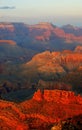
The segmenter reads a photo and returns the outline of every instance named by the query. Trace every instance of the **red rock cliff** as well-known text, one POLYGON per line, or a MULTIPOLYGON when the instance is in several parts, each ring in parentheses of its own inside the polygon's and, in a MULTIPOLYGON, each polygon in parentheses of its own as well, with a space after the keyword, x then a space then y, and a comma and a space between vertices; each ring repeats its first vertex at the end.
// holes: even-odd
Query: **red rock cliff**
POLYGON ((49 102, 55 102, 65 104, 72 104, 73 103, 78 104, 82 104, 82 98, 79 94, 77 97, 74 93, 75 92, 60 90, 44 90, 43 94, 41 91, 42 90, 37 90, 39 91, 35 92, 33 99, 36 99, 34 100, 40 101, 45 100, 49 102))

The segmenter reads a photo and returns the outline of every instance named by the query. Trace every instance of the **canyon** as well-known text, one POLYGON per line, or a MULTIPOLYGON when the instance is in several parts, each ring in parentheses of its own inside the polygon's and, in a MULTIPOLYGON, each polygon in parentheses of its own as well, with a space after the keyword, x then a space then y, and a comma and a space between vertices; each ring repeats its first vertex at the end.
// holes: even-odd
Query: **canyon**
POLYGON ((0 25, 0 130, 43 130, 65 130, 65 128, 73 129, 80 130, 82 129, 82 27, 76 27, 69 24, 61 27, 56 26, 51 23, 44 22, 33 25, 29 25, 22 23, 11 23, 13 22, 7 23, 1 22, 0 25))
MULTIPOLYGON (((21 94, 22 90, 32 88, 33 85, 35 88, 36 89, 42 88, 43 89, 55 89, 62 90, 73 91, 77 93, 82 93, 82 84, 81 80, 82 74, 82 52, 80 51, 75 52, 77 51, 63 50, 65 51, 57 52, 58 51, 54 52, 47 51, 40 53, 39 53, 32 57, 32 58, 29 62, 21 63, 11 64, 11 62, 5 63, 6 64, 2 63, 0 65, 0 75, 1 73, 0 82, 0 97, 2 94, 6 95, 7 93, 14 92, 21 90, 21 94)), ((18 94, 14 93, 12 93, 16 95, 18 94)), ((12 94, 11 95, 12 97, 12 94)))
POLYGON ((19 61, 23 61, 23 62, 31 60, 32 56, 33 56, 38 53, 48 50, 53 51, 58 51, 70 49, 68 50, 74 50, 78 45, 81 46, 82 46, 82 29, 81 27, 77 27, 77 29, 75 30, 76 27, 71 26, 70 29, 69 29, 67 25, 65 28, 61 27, 57 27, 57 26, 50 23, 40 23, 33 25, 29 25, 22 23, 7 23, 1 22, 0 25, 0 48, 3 48, 3 52, 2 50, 0 53, 3 58, 6 57, 4 60, 5 62, 5 59, 10 59, 10 61, 13 61, 13 57, 14 57, 18 58, 14 60, 18 61, 16 60, 18 59, 19 61), (8 47, 1 44, 2 42, 5 43, 9 43, 8 47), (10 46, 13 44, 15 46, 10 46), (70 30, 67 32, 66 31, 66 30, 70 30), (8 53, 11 52, 11 55, 8 53), (72 32, 71 30, 72 28, 72 32), (12 48, 12 52, 11 50, 12 48))

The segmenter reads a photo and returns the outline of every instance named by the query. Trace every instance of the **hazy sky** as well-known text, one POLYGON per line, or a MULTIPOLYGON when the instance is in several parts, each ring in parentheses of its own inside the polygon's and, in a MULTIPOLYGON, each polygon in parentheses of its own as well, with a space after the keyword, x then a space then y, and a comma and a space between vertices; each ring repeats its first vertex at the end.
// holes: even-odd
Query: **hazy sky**
POLYGON ((29 23, 34 23, 44 21, 46 21, 61 25, 69 23, 69 24, 73 24, 82 26, 82 0, 0 0, 0 21, 2 20, 7 21, 11 20, 12 21, 21 21, 29 23))

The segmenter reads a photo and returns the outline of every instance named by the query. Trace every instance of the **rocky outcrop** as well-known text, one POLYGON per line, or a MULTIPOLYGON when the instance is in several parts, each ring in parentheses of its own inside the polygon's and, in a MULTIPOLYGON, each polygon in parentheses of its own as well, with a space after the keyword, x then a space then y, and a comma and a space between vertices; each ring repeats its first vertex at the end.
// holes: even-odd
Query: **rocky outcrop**
POLYGON ((37 90, 39 91, 35 92, 33 99, 37 100, 38 101, 45 100, 49 102, 55 102, 65 104, 72 104, 73 103, 78 104, 82 104, 82 98, 79 94, 77 97, 74 93, 75 92, 60 90, 44 90, 42 93, 41 90, 37 90))
POLYGON ((82 53, 71 52, 67 51, 59 52, 52 52, 46 51, 42 53, 40 53, 34 56, 30 62, 27 62, 24 66, 26 72, 26 68, 28 71, 31 71, 31 67, 33 70, 33 67, 35 71, 39 73, 46 74, 47 74, 47 75, 51 73, 54 74, 58 73, 60 74, 64 74, 67 72, 65 71, 70 71, 76 69, 78 69, 81 65, 82 67, 82 53))
POLYGON ((43 92, 42 94, 40 90, 39 90, 36 92, 35 93, 33 97, 34 100, 41 101, 43 100, 43 92))
POLYGON ((37 130, 45 129, 50 130, 52 125, 53 126, 55 125, 53 124, 60 122, 61 120, 65 120, 67 118, 79 115, 80 114, 82 114, 82 98, 79 94, 79 96, 75 96, 75 94, 71 92, 62 91, 54 90, 49 91, 49 90, 42 91, 42 93, 39 89, 34 95, 34 96, 32 99, 24 101, 25 102, 17 103, 0 100, 0 129, 2 130, 6 129, 13 130, 11 129, 20 130, 24 130, 39 129, 37 130), (78 102, 77 100, 78 97, 78 102), (67 99, 68 97, 68 101, 67 99))

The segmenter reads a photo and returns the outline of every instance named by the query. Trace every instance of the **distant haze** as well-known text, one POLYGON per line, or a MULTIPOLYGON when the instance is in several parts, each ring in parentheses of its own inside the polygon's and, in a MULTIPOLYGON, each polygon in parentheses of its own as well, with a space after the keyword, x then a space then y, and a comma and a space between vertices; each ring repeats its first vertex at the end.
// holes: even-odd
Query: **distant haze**
POLYGON ((71 24, 78 26, 82 26, 82 14, 81 16, 82 8, 82 0, 0 0, 0 22, 7 22, 24 22, 30 24, 34 24, 40 22, 48 22, 55 23, 57 25, 71 24))

